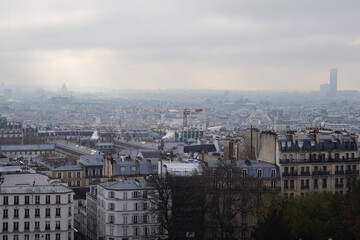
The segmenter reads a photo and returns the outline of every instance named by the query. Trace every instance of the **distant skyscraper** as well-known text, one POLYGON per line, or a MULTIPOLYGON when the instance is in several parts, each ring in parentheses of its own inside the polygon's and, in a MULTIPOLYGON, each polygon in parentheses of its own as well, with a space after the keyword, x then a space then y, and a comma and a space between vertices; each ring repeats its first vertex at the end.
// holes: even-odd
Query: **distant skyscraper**
POLYGON ((331 69, 330 72, 330 83, 329 87, 330 95, 332 96, 336 96, 337 92, 337 69, 331 69))

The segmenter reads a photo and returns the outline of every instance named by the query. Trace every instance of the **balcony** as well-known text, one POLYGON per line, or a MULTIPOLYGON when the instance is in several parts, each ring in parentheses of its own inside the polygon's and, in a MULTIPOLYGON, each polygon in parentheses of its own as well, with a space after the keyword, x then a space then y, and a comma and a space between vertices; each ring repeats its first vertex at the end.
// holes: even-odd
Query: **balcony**
POLYGON ((330 171, 313 171, 312 175, 314 176, 315 175, 321 175, 319 176, 324 175, 330 175, 330 171))
POLYGON ((335 175, 344 175, 344 170, 338 170, 340 171, 335 171, 335 175))
POLYGON ((284 177, 289 176, 298 176, 297 171, 293 171, 295 172, 283 172, 282 176, 284 177))
POLYGON ((345 159, 339 158, 335 158, 317 159, 319 158, 315 159, 309 158, 311 159, 296 159, 288 160, 290 159, 284 160, 285 159, 280 159, 280 163, 286 164, 290 164, 307 163, 313 163, 330 162, 359 162, 360 160, 360 158, 343 158, 345 159))
POLYGON ((344 184, 335 184, 335 188, 344 188, 344 184))
POLYGON ((348 175, 359 175, 359 170, 346 170, 345 174, 348 175))
POLYGON ((308 190, 309 188, 308 184, 307 186, 301 186, 301 190, 308 190))
POLYGON ((310 172, 301 172, 300 175, 303 176, 310 176, 310 172))

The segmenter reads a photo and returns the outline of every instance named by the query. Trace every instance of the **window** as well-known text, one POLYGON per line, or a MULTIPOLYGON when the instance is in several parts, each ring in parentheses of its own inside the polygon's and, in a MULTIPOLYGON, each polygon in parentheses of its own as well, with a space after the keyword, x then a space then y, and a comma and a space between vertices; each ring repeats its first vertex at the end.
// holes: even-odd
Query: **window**
POLYGON ((39 234, 35 234, 35 240, 39 240, 40 239, 40 235, 39 234))
POLYGON ((72 199, 71 194, 68 194, 68 203, 71 203, 72 201, 72 199))
POLYGON ((271 169, 271 178, 275 178, 276 176, 276 169, 271 169))
POLYGON ((50 208, 46 208, 46 212, 45 217, 50 217, 50 208))
POLYGON ((29 196, 25 196, 25 200, 24 203, 26 204, 30 204, 30 200, 29 202, 30 197, 29 196))
POLYGON ((143 198, 146 199, 147 199, 147 191, 143 191, 143 198))
POLYGON ((139 210, 138 207, 138 203, 134 203, 134 210, 137 210, 135 211, 139 210))
POLYGON ((147 223, 148 221, 148 215, 143 215, 143 223, 147 223))
POLYGON ((56 195, 56 204, 60 204, 61 202, 61 196, 60 195, 56 195))
POLYGON ((275 181, 271 181, 271 187, 273 190, 276 186, 276 182, 275 181))
POLYGON ((72 210, 71 212, 72 208, 73 207, 69 207, 68 210, 68 216, 72 216, 72 210))
POLYGON ((126 199, 127 199, 127 192, 124 192, 123 194, 123 198, 126 199))
POLYGON ((323 187, 322 185, 323 188, 327 188, 327 179, 325 177, 323 180, 323 187))
POLYGON ((35 217, 40 217, 40 209, 38 208, 36 209, 35 210, 35 217))
POLYGON ((24 235, 24 240, 29 240, 29 235, 24 235))
POLYGON ((131 172, 136 172, 136 166, 131 166, 131 172))
POLYGON ((290 180, 290 188, 294 188, 294 180, 290 180))
POLYGON ((242 176, 245 177, 247 176, 247 169, 243 169, 242 172, 242 176))
POLYGON ((8 224, 9 223, 5 222, 3 224, 3 232, 7 232, 8 230, 8 224))
POLYGON ((112 191, 111 190, 108 194, 109 199, 110 198, 114 198, 115 197, 115 193, 112 191))
POLYGON ((3 239, 2 237, 3 240, 8 240, 8 236, 7 235, 3 235, 3 239))
POLYGON ((55 240, 60 240, 60 234, 58 233, 57 232, 55 240))
POLYGON ((25 218, 29 218, 29 209, 25 209, 24 219, 25 218))
POLYGON ((124 211, 127 211, 127 205, 126 202, 123 206, 124 211))
POLYGON ((25 231, 29 231, 30 229, 30 222, 24 222, 24 229, 25 231))
POLYGON ((61 209, 60 208, 56 208, 56 216, 59 217, 61 216, 61 210, 60 212, 61 209))
POLYGON ((81 177, 81 173, 79 172, 77 172, 77 178, 80 178, 81 177))
POLYGON ((19 240, 19 239, 18 235, 14 235, 13 238, 13 240, 19 240))
POLYGON ((46 234, 45 236, 45 240, 50 240, 50 234, 46 234))
POLYGON ((18 222, 14 222, 13 225, 13 231, 18 231, 19 229, 19 223, 18 222))
POLYGON ((133 217, 133 223, 136 224, 138 223, 138 216, 136 215, 134 216, 133 217))
POLYGON ((8 209, 4 209, 3 212, 3 219, 7 219, 8 217, 8 209))
POLYGON ((139 236, 139 228, 135 227, 134 230, 134 236, 139 236))
POLYGON ((147 203, 143 203, 143 210, 147 210, 148 208, 148 204, 147 203))
POLYGON ((3 199, 3 205, 8 205, 8 196, 4 196, 3 199))
POLYGON ((68 178, 71 178, 72 177, 72 173, 70 172, 68 172, 67 176, 68 174, 68 178))
POLYGON ((61 228, 60 225, 61 227, 60 222, 61 221, 56 221, 55 229, 56 228, 58 230, 61 228))
POLYGON ((15 218, 19 218, 19 209, 14 209, 14 213, 13 217, 15 218))
POLYGON ((57 178, 60 179, 61 179, 62 175, 61 172, 58 172, 57 174, 57 178))
POLYGON ((114 224, 115 223, 115 219, 114 215, 109 215, 109 222, 110 224, 114 224))
POLYGON ((40 204, 40 196, 35 196, 35 204, 40 204))
POLYGON ((46 197, 46 204, 50 204, 50 197, 52 196, 48 195, 46 197))
POLYGON ((113 211, 115 207, 114 208, 114 203, 109 203, 109 210, 113 211))
POLYGON ((14 196, 14 205, 19 205, 19 196, 14 196))
POLYGON ((263 174, 263 170, 261 169, 257 169, 257 176, 258 178, 262 178, 263 174))
POLYGON ((127 228, 123 228, 123 236, 127 236, 127 228))
POLYGON ((318 179, 314 179, 314 189, 317 189, 318 187, 318 179))
POLYGON ((72 182, 70 181, 68 181, 68 186, 71 187, 72 186, 72 182))
POLYGON ((138 198, 138 191, 137 193, 136 191, 132 193, 132 197, 134 198, 138 198))
POLYGON ((127 215, 124 215, 123 218, 123 223, 126 224, 127 224, 127 215))
POLYGON ((120 169, 121 172, 125 172, 126 171, 126 167, 125 166, 121 166, 120 169))
POLYGON ((50 230, 50 221, 46 221, 45 224, 45 230, 50 230))
POLYGON ((90 169, 88 171, 88 176, 92 176, 93 175, 93 171, 94 170, 90 169))
POLYGON ((148 228, 146 226, 143 231, 145 236, 149 235, 148 234, 148 228))
POLYGON ((77 186, 80 186, 81 184, 81 182, 79 181, 77 181, 77 186))

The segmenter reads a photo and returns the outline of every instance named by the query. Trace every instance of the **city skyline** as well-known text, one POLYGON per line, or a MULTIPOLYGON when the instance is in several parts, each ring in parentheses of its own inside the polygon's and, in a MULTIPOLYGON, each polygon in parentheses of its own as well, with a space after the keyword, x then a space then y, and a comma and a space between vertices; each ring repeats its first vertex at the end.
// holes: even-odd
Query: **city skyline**
POLYGON ((192 2, 174 1, 170 2, 158 1, 145 5, 138 1, 127 2, 123 1, 76 1, 38 1, 31 3, 24 1, 1 2, 0 13, 0 35, 2 43, 0 49, 0 81, 9 84, 22 84, 42 86, 55 90, 64 83, 73 91, 87 91, 117 89, 217 89, 252 90, 318 90, 318 85, 329 80, 329 69, 338 68, 339 90, 360 90, 359 71, 360 57, 359 52, 360 40, 357 30, 359 3, 351 0, 345 4, 335 1, 303 1, 298 3, 282 1, 271 2, 263 1, 254 2, 236 1, 200 1, 192 2))

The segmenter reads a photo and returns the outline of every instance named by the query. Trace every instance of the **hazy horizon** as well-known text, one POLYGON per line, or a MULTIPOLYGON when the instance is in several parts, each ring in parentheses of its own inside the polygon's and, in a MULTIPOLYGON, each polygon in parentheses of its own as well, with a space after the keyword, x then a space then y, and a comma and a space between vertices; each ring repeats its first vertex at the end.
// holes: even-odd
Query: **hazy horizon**
POLYGON ((329 83, 330 68, 338 68, 338 90, 360 90, 360 36, 358 32, 360 9, 360 1, 309 1, 293 2, 281 0, 275 1, 215 1, 211 0, 185 1, 165 1, 155 0, 147 2, 136 1, 25 1, 15 0, 0 3, 0 81, 7 84, 43 86, 47 90, 57 91, 64 82, 70 91, 110 91, 114 89, 204 89, 256 91, 318 91, 320 84, 329 83))

